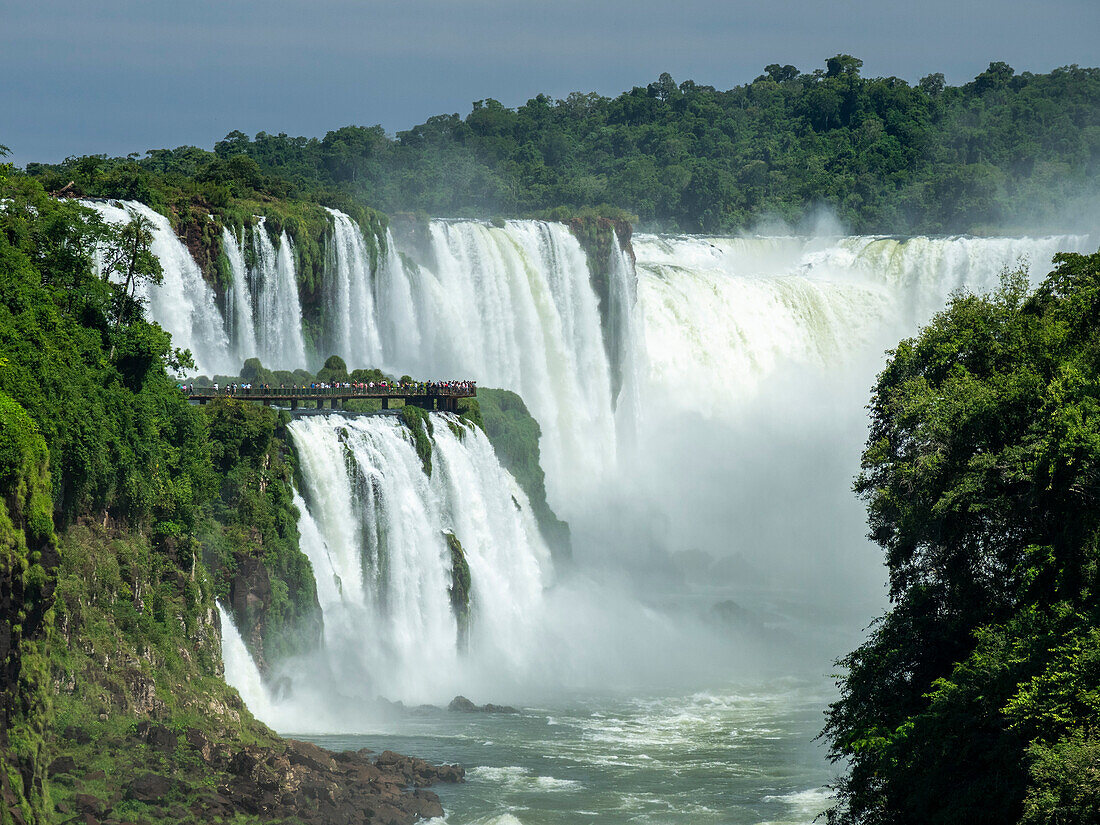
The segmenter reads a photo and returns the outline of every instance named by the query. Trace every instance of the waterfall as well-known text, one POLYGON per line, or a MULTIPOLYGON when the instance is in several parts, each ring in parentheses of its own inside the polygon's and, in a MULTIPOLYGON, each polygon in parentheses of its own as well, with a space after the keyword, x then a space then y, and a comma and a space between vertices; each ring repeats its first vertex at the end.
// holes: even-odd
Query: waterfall
POLYGON ((274 704, 263 681, 260 673, 232 619, 231 613, 218 602, 217 607, 221 625, 222 647, 222 657, 224 665, 225 681, 237 690, 245 704, 255 717, 270 725, 275 725, 277 715, 274 704))
POLYGON ((298 291, 296 267, 292 244, 285 231, 280 234, 277 251, 266 229, 266 219, 261 217, 251 232, 256 269, 253 279, 257 292, 255 297, 257 341, 259 356, 266 366, 284 369, 294 369, 307 366, 300 301, 298 291))
POLYGON ((615 411, 619 441, 630 453, 637 447, 635 442, 637 421, 641 409, 640 386, 647 364, 646 350, 634 263, 626 251, 616 245, 611 255, 610 270, 609 355, 617 373, 615 411))
POLYGON ((344 358, 350 368, 381 365, 382 361, 382 349, 377 324, 371 278, 371 262, 368 250, 360 228, 347 214, 334 209, 327 209, 333 219, 333 235, 327 247, 325 276, 326 294, 326 341, 328 348, 325 355, 336 354, 344 358))
POLYGON ((574 547, 599 546, 600 558, 614 557, 620 566, 630 565, 647 539, 666 552, 697 553, 740 564, 739 585, 748 589, 778 585, 811 599, 845 611, 862 604, 865 615, 881 610, 881 551, 866 538, 866 512, 850 489, 867 436, 866 403, 888 348, 917 333, 957 288, 985 291, 997 286, 1002 271, 1026 259, 1032 284, 1048 272, 1054 252, 1090 249, 1090 239, 1073 236, 1016 239, 836 237, 725 238, 641 235, 633 238, 648 367, 642 388, 646 402, 640 425, 638 464, 629 481, 630 511, 609 531, 602 524, 612 519, 600 512, 583 523, 574 522, 574 547), (618 537, 635 524, 641 525, 625 543, 618 537))
MULTIPOLYGON (((628 254, 616 248, 610 259, 606 331, 584 251, 565 225, 539 221, 509 221, 501 228, 473 221, 432 221, 427 230, 430 249, 425 262, 401 253, 388 231, 374 267, 361 229, 347 214, 329 208, 333 223, 327 245, 321 300, 324 309, 320 337, 309 337, 327 351, 307 352, 293 245, 285 230, 274 243, 263 217, 241 237, 223 228, 222 242, 232 276, 223 321, 210 288, 165 219, 138 203, 125 207, 150 216, 157 228, 155 251, 165 267, 165 284, 150 291, 150 315, 172 333, 176 344, 193 348, 200 372, 235 374, 244 359, 255 356, 274 370, 309 366, 311 359, 339 353, 351 368, 373 366, 432 379, 469 378, 520 392, 542 429, 542 458, 550 503, 568 517, 572 501, 608 482, 634 430, 646 360, 633 265, 628 254)), ((126 220, 127 210, 99 203, 92 205, 111 220, 126 220)))
POLYGON ((242 362, 258 355, 253 309, 253 301, 249 283, 249 275, 244 258, 242 243, 234 233, 223 227, 222 235, 224 252, 229 262, 232 282, 226 297, 226 319, 228 331, 238 359, 242 362))
POLYGON ((923 238, 720 238, 635 235, 634 240, 651 391, 683 407, 714 415, 741 408, 777 370, 793 366, 825 374, 860 357, 876 357, 900 338, 916 333, 958 288, 984 292, 997 286, 1001 272, 1026 263, 1033 283, 1048 271, 1050 258, 1056 251, 1081 251, 1090 247, 1087 236, 1059 236, 1035 239, 923 238))
POLYGON ((420 356, 423 334, 432 332, 422 322, 420 306, 445 306, 446 298, 435 279, 424 275, 414 262, 404 260, 397 248, 391 232, 387 229, 385 236, 386 243, 375 284, 375 303, 378 314, 378 326, 387 356, 387 365, 398 357, 409 362, 415 362, 420 356), (431 297, 425 299, 421 294, 426 290, 435 290, 431 297))
MULTIPOLYGON (((383 344, 386 363, 411 374, 473 378, 489 386, 507 387, 521 394, 542 428, 542 457, 551 504, 568 514, 570 499, 603 483, 615 469, 619 438, 616 427, 616 404, 611 355, 605 345, 599 309, 584 251, 565 225, 538 221, 508 221, 503 228, 470 221, 434 221, 429 225, 430 261, 394 260, 382 281, 380 304, 397 323, 385 329, 383 344)), ((627 306, 633 289, 629 260, 624 256, 613 261, 613 278, 631 282, 614 288, 622 331, 615 341, 632 354, 623 360, 632 365, 637 343, 626 340, 633 331, 627 306)))
POLYGON ((161 263, 164 278, 159 285, 144 285, 136 293, 147 305, 147 316, 172 334, 174 347, 190 349, 200 371, 214 372, 230 370, 233 362, 228 335, 213 291, 203 278, 201 271, 186 247, 175 234, 167 218, 144 204, 133 201, 80 201, 84 205, 97 211, 105 221, 116 224, 127 224, 136 214, 145 218, 151 223, 153 236, 151 250, 161 263))
MULTIPOLYGON (((300 546, 312 564, 324 620, 324 647, 309 662, 283 663, 293 694, 340 716, 375 694, 408 702, 444 702, 456 693, 497 695, 507 686, 606 680, 632 666, 660 636, 663 654, 688 645, 663 617, 615 588, 632 573, 650 597, 674 585, 680 562, 668 553, 733 562, 743 592, 782 584, 785 593, 834 593, 849 601, 878 587, 878 552, 863 540, 865 515, 849 490, 867 425, 862 406, 886 348, 917 331, 956 289, 994 289, 1003 270, 1025 263, 1035 284, 1056 251, 1088 251, 1095 242, 1083 236, 1008 239, 841 237, 734 238, 634 235, 632 255, 616 248, 604 267, 594 265, 565 225, 538 221, 433 221, 409 239, 387 237, 374 259, 357 223, 332 209, 316 330, 303 328, 291 239, 281 232, 275 244, 262 217, 247 236, 222 235, 234 279, 223 324, 209 288, 164 219, 153 220, 166 283, 148 294, 151 315, 195 352, 204 370, 220 369, 228 354, 256 354, 271 368, 305 366, 315 341, 357 367, 374 366, 431 379, 466 378, 518 391, 539 423, 548 500, 571 524, 580 576, 551 588, 550 559, 522 490, 500 464, 484 435, 447 414, 432 414, 430 476, 409 430, 393 416, 302 415, 289 426, 299 460, 300 546), (460 543, 472 579, 468 623, 451 596, 456 551, 448 536, 460 543)), ((227 673, 265 721, 286 709, 263 692, 242 644, 226 630, 227 673)), ((127 207, 94 204, 110 220, 127 220, 127 207)))
POLYGON ((549 556, 523 492, 499 463, 483 433, 446 414, 432 414, 432 476, 426 474, 408 429, 391 416, 345 417, 338 415, 302 417, 291 424, 290 431, 299 456, 304 487, 296 501, 300 511, 300 543, 313 568, 325 625, 325 661, 336 685, 354 685, 356 695, 382 695, 407 701, 444 701, 467 686, 469 671, 501 673, 521 665, 550 573, 549 556), (445 533, 456 536, 464 549, 472 580, 469 654, 461 653, 458 621, 450 600, 452 559, 445 533))

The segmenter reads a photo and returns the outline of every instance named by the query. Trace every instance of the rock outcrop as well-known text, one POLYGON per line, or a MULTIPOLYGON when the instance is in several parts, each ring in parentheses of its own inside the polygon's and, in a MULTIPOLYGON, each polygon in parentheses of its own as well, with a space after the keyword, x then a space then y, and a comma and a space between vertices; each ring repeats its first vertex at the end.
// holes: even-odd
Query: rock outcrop
POLYGON ((455 765, 432 765, 426 761, 386 751, 372 759, 368 749, 335 753, 308 742, 287 739, 270 744, 235 747, 211 739, 201 730, 189 728, 180 735, 160 725, 143 723, 136 726, 128 747, 137 752, 161 754, 158 760, 149 760, 150 770, 107 776, 102 770, 88 773, 79 760, 66 757, 55 760, 48 769, 53 786, 62 789, 56 809, 60 815, 76 814, 85 825, 122 823, 137 810, 153 821, 170 818, 204 822, 226 820, 242 815, 269 821, 295 821, 312 825, 347 825, 352 822, 400 825, 444 815, 438 796, 425 788, 438 782, 464 782, 464 769, 455 765))
POLYGON ((451 700, 448 706, 448 710, 456 712, 475 712, 496 713, 515 714, 519 712, 517 708, 511 706, 501 705, 497 705, 490 703, 479 706, 474 703, 466 697, 460 695, 451 700))

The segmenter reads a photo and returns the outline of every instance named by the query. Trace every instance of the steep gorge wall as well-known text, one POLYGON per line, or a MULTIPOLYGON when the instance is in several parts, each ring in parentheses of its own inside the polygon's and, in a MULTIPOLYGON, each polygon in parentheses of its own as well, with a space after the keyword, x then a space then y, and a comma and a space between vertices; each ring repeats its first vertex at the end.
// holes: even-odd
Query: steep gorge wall
POLYGON ((46 805, 44 758, 50 703, 44 653, 50 622, 54 570, 58 559, 53 529, 47 445, 30 417, 20 405, 0 392, 0 592, 0 733, 0 821, 5 825, 38 821, 45 816, 46 805))

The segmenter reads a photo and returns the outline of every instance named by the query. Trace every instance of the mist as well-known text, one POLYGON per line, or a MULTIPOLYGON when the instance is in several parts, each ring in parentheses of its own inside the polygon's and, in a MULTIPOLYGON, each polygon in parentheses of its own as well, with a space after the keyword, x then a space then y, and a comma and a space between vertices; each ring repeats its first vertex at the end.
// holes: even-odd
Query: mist
MULTIPOLYGON (((579 564, 609 580, 625 580, 648 605, 737 605, 743 618, 788 631, 787 650, 799 649, 807 669, 827 670, 832 660, 858 643, 868 622, 887 607, 882 551, 867 539, 864 507, 852 490, 867 437, 867 407, 875 379, 897 341, 914 335, 956 290, 986 291, 997 287, 1002 270, 1025 266, 1036 284, 1055 251, 1091 248, 1091 237, 915 239, 903 240, 844 236, 839 222, 826 210, 816 212, 811 235, 776 221, 763 228, 775 234, 730 238, 635 236, 640 301, 647 359, 637 452, 628 458, 607 496, 572 518, 579 564)), ((744 670, 762 665, 746 656, 744 670)))
MULTIPOLYGON (((634 235, 635 267, 624 254, 609 269, 619 322, 608 340, 580 245, 561 226, 514 220, 501 228, 475 222, 434 222, 425 243, 402 251, 418 261, 412 269, 398 255, 386 263, 371 300, 359 299, 351 314, 370 322, 359 334, 394 373, 470 377, 519 392, 539 426, 549 505, 571 526, 573 559, 555 559, 536 525, 526 495, 503 469, 479 430, 462 436, 436 421, 430 477, 399 424, 381 419, 318 415, 290 427, 301 461, 300 542, 314 569, 325 626, 323 645, 300 658, 281 661, 262 680, 248 656, 226 653, 231 682, 254 694, 255 712, 279 730, 318 733, 366 731, 445 706, 458 693, 476 702, 532 707, 593 695, 633 696, 711 690, 797 677, 825 689, 837 658, 858 644, 868 623, 887 607, 882 552, 867 539, 864 509, 852 490, 867 432, 867 401, 888 349, 917 332, 957 289, 994 289, 1003 270, 1026 262, 1037 281, 1055 251, 1091 248, 1091 237, 897 239, 851 236, 824 208, 795 228, 774 221, 740 237, 634 235), (452 609, 447 532, 459 537, 473 581, 467 632, 452 609), (612 384, 612 358, 625 381, 617 396, 612 384)), ((336 288, 348 291, 352 274, 366 272, 363 245, 345 240, 334 248, 336 288)), ((241 284, 294 277, 263 266, 241 284)), ((348 319, 335 315, 333 334, 349 336, 348 319)))

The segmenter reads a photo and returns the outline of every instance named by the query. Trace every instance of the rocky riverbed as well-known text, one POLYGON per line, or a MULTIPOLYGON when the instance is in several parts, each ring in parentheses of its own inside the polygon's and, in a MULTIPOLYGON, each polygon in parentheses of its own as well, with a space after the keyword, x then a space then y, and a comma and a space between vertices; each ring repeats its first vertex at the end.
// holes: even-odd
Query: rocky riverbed
MULTIPOLYGON (((444 814, 437 795, 426 788, 438 782, 464 782, 464 768, 454 765, 436 765, 389 751, 376 755, 368 750, 333 752, 311 743, 294 740, 232 747, 214 741, 195 727, 178 732, 161 725, 139 723, 127 745, 148 755, 143 764, 160 770, 141 770, 129 775, 111 775, 78 756, 60 756, 48 766, 52 786, 62 792, 56 795, 58 820, 89 825, 119 825, 148 818, 169 818, 182 822, 207 822, 233 819, 238 813, 271 821, 293 820, 311 825, 347 825, 354 823, 402 825, 444 814)), ((76 741, 77 752, 96 743, 76 741)))

